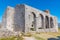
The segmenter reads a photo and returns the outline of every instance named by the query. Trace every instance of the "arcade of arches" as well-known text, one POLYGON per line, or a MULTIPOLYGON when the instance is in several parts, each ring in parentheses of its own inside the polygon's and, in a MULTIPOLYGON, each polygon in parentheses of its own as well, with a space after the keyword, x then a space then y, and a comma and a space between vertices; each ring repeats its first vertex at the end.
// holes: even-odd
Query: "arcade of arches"
POLYGON ((46 28, 47 29, 47 28, 53 28, 54 26, 53 18, 52 17, 46 16, 45 17, 41 13, 38 18, 39 18, 39 20, 36 20, 37 17, 36 16, 34 12, 31 13, 31 19, 33 20, 31 22, 33 23, 31 24, 32 27, 31 27, 31 30, 34 30, 35 31, 36 30, 36 21, 39 21, 40 24, 39 25, 38 29, 43 29, 46 28), (45 21, 45 24, 44 24, 45 21), (51 24, 49 25, 49 24, 51 24), (45 26, 44 26, 45 25, 45 26))

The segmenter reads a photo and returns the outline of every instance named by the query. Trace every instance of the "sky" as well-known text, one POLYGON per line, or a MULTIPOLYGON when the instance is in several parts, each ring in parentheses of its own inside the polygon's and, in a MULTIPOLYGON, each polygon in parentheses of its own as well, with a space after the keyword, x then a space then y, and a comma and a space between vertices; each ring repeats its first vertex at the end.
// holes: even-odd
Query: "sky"
POLYGON ((18 4, 26 4, 35 8, 39 9, 40 10, 44 10, 48 9, 49 10, 51 15, 57 16, 58 20, 57 20, 59 24, 60 22, 60 0, 0 0, 0 22, 2 22, 2 17, 8 5, 9 6, 14 7, 18 4))

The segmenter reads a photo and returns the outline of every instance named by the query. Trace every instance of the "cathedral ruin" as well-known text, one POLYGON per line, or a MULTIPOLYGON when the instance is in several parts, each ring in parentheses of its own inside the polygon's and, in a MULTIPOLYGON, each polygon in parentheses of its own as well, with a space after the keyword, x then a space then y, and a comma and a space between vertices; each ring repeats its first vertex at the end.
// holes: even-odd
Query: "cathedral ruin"
POLYGON ((51 15, 49 10, 46 10, 42 11, 38 9, 32 7, 24 4, 18 4, 18 6, 17 4, 15 8, 8 6, 4 14, 2 22, 3 23, 3 27, 4 27, 11 31, 20 32, 26 32, 24 33, 29 32, 58 32, 58 28, 57 17, 52 15, 51 15))

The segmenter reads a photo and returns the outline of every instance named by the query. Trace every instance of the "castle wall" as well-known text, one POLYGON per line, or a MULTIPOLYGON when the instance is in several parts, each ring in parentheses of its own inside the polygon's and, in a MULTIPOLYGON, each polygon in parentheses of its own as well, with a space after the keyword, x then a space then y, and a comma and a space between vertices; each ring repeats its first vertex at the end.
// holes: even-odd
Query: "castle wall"
POLYGON ((56 24, 58 23, 56 21, 54 21, 54 16, 51 15, 50 14, 49 12, 40 11, 41 10, 36 9, 26 5, 25 5, 25 27, 26 27, 26 30, 25 30, 26 32, 30 32, 32 27, 33 28, 32 26, 32 23, 33 21, 32 20, 34 20, 34 19, 32 19, 34 17, 31 15, 32 14, 32 11, 36 17, 35 19, 36 19, 36 23, 34 29, 36 29, 36 30, 32 30, 36 32, 57 32, 57 25, 56 24), (52 17, 52 19, 53 21, 52 22, 50 22, 50 17, 52 17), (41 15, 43 16, 43 23, 42 23, 41 15), (46 16, 49 17, 46 19, 46 16), (42 14, 40 15, 40 14, 42 14), (56 22, 56 24, 55 23, 56 22), (51 26, 52 25, 52 27, 51 26), (47 21, 46 21, 47 20, 47 21), (47 25, 46 25, 47 24, 47 25), (54 25, 55 24, 55 25, 54 25))
POLYGON ((11 31, 13 31, 13 26, 14 20, 13 22, 14 16, 14 8, 8 6, 7 9, 5 17, 6 15, 6 21, 5 19, 6 23, 6 28, 11 31))
POLYGON ((24 32, 25 30, 25 12, 24 5, 17 5, 15 8, 14 20, 14 31, 18 31, 19 33, 19 31, 24 32))
POLYGON ((57 26, 58 22, 57 24, 57 18, 54 16, 50 15, 50 12, 48 10, 44 11, 39 10, 35 8, 28 6, 24 4, 24 6, 22 3, 21 5, 17 5, 15 8, 9 7, 7 9, 6 13, 4 17, 5 17, 3 21, 4 25, 4 27, 5 27, 9 30, 17 32, 26 32, 24 33, 31 32, 58 32, 58 24, 57 26))

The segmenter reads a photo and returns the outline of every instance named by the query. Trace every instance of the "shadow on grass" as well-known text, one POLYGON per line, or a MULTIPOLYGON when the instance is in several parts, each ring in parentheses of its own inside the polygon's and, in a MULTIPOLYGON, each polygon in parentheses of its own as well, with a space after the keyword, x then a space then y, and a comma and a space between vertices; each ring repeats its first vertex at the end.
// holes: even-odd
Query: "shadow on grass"
POLYGON ((57 36, 57 38, 48 38, 48 40, 60 40, 60 36, 57 36))

